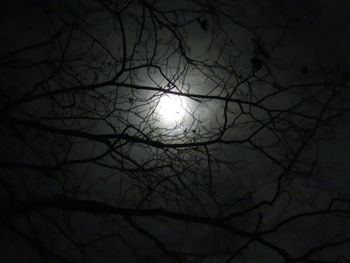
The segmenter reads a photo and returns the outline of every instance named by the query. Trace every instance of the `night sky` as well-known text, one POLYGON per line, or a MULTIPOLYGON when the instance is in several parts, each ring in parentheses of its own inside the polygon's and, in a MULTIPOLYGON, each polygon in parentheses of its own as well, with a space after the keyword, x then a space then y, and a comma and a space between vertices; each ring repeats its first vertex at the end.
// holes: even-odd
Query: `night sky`
POLYGON ((350 262, 350 181, 349 176, 350 136, 350 87, 349 83, 350 53, 349 1, 303 0, 296 1, 220 0, 25 0, 11 1, 5 0, 0 6, 0 262, 184 262, 188 263, 249 262, 350 262))

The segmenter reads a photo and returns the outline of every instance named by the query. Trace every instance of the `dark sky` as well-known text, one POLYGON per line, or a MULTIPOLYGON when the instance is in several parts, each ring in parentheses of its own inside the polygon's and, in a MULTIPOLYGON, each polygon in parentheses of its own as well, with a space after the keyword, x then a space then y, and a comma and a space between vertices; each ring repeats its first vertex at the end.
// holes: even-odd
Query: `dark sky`
POLYGON ((105 0, 59 1, 3 1, 0 7, 0 173, 0 255, 4 262, 349 262, 349 165, 349 81, 349 1, 221 1, 201 0, 109 1, 105 0), (167 105, 161 100, 164 96, 181 98, 184 118, 167 117, 167 105))

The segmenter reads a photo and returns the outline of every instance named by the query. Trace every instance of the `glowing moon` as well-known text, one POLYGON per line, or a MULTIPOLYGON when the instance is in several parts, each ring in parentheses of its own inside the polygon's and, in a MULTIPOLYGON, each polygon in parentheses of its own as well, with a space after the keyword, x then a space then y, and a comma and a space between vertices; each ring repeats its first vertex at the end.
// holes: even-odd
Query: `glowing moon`
POLYGON ((161 120, 169 122, 173 121, 178 122, 184 119, 186 112, 186 103, 185 99, 180 97, 181 96, 165 94, 160 99, 157 110, 160 116, 161 120))

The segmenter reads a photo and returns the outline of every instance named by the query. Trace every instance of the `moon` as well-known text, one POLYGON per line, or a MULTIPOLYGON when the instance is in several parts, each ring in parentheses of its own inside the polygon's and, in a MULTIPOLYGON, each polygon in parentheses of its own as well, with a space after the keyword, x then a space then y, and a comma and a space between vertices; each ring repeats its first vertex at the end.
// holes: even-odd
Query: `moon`
POLYGON ((164 122, 173 122, 177 123, 183 120, 184 120, 187 110, 186 112, 187 105, 186 100, 180 96, 176 95, 168 94, 164 94, 160 99, 158 104, 157 111, 160 117, 160 120, 164 122))

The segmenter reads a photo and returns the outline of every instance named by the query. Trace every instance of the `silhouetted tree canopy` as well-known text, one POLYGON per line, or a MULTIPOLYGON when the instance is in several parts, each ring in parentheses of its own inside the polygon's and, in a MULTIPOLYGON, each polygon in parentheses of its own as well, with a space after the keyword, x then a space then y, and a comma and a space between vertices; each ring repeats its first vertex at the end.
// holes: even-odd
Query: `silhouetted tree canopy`
MULTIPOLYGON (((349 83, 346 49, 341 49, 343 37, 327 36, 321 12, 327 13, 327 6, 324 1, 308 3, 304 1, 154 0, 57 0, 53 1, 24 1, 17 5, 6 1, 1 12, 0 57, 0 132, 1 136, 0 167, 0 246, 6 262, 349 262, 350 226, 348 144, 349 83), (333 38, 335 47, 327 45, 333 38)), ((342 26, 335 16, 334 24, 342 35, 342 26)))

